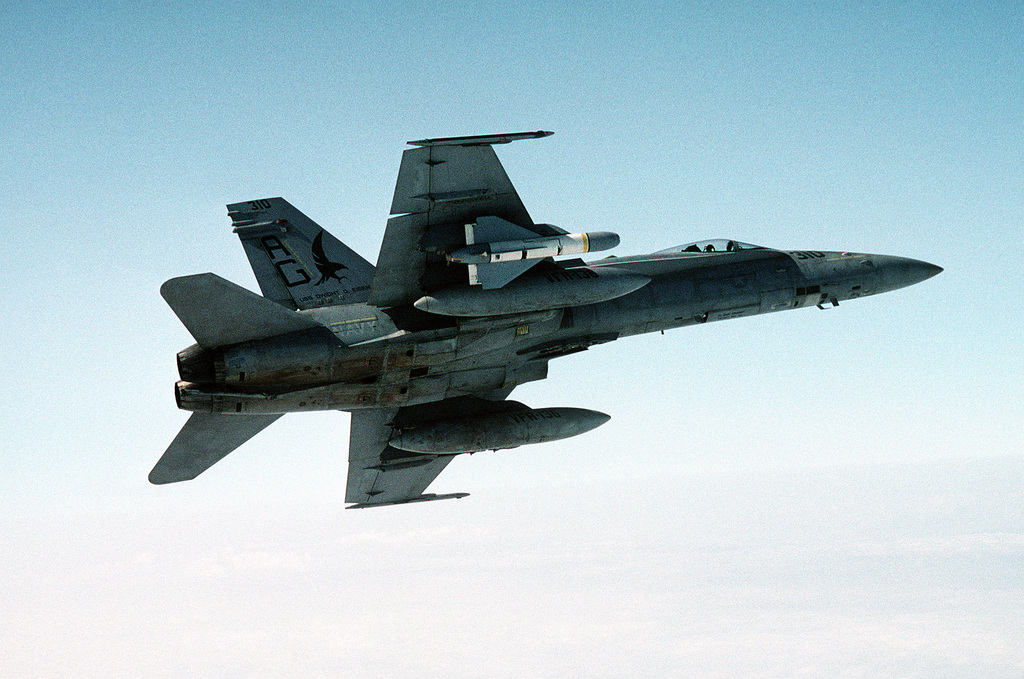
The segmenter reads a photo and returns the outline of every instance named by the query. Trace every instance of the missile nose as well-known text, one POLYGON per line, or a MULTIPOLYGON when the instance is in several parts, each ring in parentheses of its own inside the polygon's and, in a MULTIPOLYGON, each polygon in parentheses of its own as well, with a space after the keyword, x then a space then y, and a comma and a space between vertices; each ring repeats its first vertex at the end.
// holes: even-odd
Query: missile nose
POLYGON ((598 231, 600 232, 589 232, 583 235, 587 236, 588 251, 593 252, 601 251, 614 248, 618 246, 620 242, 620 238, 618 234, 610 232, 598 231))

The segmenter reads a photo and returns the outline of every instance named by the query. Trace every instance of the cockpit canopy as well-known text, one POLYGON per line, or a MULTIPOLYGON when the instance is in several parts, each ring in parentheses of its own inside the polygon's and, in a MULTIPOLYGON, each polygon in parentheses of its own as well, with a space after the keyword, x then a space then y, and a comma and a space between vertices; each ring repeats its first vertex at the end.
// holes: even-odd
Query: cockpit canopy
POLYGON ((658 251, 658 253, 686 253, 688 252, 697 253, 730 252, 740 250, 745 250, 764 249, 764 247, 727 239, 713 239, 709 240, 699 241, 658 251))

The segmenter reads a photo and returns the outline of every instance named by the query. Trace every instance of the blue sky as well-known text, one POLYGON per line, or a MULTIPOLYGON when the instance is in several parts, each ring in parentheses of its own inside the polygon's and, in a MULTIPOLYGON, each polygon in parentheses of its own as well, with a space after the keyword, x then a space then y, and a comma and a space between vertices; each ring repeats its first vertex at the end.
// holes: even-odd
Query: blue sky
POLYGON ((1017 3, 918 4, 576 3, 127 4, 9 3, 0 10, 0 181, 9 231, 0 285, 5 331, 0 337, 4 449, 0 462, 0 537, 6 549, 0 589, 0 666, 13 676, 245 676, 594 675, 1018 676, 1024 667, 1020 562, 1024 552, 1024 405, 1020 261, 1024 252, 1024 12, 1017 3), (571 230, 615 230, 626 255, 719 235, 775 247, 897 254, 935 262, 946 272, 918 286, 827 310, 801 310, 628 339, 552 363, 549 380, 517 389, 515 398, 537 407, 574 405, 608 412, 613 420, 591 434, 555 444, 458 458, 431 489, 473 493, 465 500, 362 512, 342 511, 349 416, 330 413, 286 417, 195 482, 157 489, 145 477, 186 417, 173 406, 174 354, 192 341, 157 292, 166 278, 208 270, 257 289, 223 205, 251 198, 282 195, 368 259, 375 262, 404 142, 421 137, 553 129, 552 137, 497 148, 532 217, 571 230))

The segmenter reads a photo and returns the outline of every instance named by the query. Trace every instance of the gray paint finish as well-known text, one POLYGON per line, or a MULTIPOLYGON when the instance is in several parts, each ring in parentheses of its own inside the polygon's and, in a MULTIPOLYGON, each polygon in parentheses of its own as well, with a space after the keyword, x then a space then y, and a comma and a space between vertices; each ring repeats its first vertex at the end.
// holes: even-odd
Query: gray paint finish
POLYGON ((912 285, 940 273, 941 267, 908 258, 845 252, 783 251, 725 240, 703 241, 639 256, 609 257, 592 262, 543 258, 531 265, 489 260, 486 267, 513 267, 479 276, 464 260, 467 247, 516 238, 525 257, 565 231, 549 224, 534 224, 490 145, 549 135, 536 133, 421 140, 404 155, 377 266, 372 266, 280 198, 233 204, 228 208, 265 296, 261 297, 208 273, 169 280, 161 292, 199 344, 178 354, 177 404, 194 414, 154 468, 149 480, 160 484, 192 479, 287 412, 343 410, 352 412, 346 501, 356 508, 461 497, 466 493, 435 495, 424 491, 457 453, 553 440, 582 433, 607 421, 605 414, 573 408, 532 409, 505 399, 518 384, 546 378, 548 361, 629 335, 810 306, 823 306, 912 285))

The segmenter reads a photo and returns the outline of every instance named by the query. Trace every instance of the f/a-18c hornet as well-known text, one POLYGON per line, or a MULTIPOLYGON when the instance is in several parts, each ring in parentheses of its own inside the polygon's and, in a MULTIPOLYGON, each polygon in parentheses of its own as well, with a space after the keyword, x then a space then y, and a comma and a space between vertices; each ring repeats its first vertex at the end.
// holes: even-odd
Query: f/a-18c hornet
POLYGON ((163 297, 197 342, 177 354, 176 404, 193 413, 148 477, 153 484, 191 480, 286 413, 325 410, 351 411, 346 501, 356 508, 464 497, 466 493, 436 494, 423 492, 457 454, 557 440, 586 432, 608 421, 608 414, 568 407, 534 409, 506 398, 517 385, 547 377, 548 361, 626 336, 782 310, 829 305, 912 285, 940 273, 941 267, 908 258, 847 252, 783 251, 725 239, 696 242, 641 256, 609 257, 596 261, 556 258, 615 248, 620 237, 610 232, 569 233, 559 227, 532 221, 491 146, 549 135, 539 132, 419 140, 403 156, 377 266, 373 266, 280 197, 229 204, 228 212, 263 293, 262 297, 211 273, 172 278, 160 288, 163 297))

